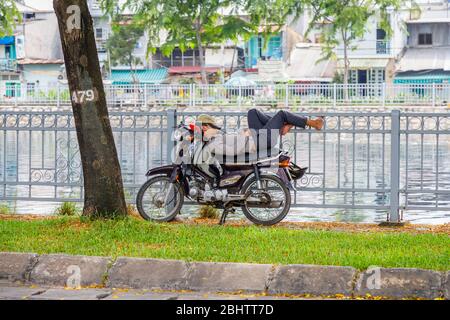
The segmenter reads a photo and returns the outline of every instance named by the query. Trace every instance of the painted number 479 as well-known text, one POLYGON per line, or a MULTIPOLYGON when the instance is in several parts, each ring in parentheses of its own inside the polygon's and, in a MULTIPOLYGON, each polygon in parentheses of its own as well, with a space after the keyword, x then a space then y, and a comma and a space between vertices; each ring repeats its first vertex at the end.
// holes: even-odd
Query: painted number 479
POLYGON ((86 102, 90 102, 94 101, 95 97, 95 95, 94 90, 90 89, 92 90, 78 91, 74 91, 72 95, 72 101, 77 104, 82 104, 86 102))

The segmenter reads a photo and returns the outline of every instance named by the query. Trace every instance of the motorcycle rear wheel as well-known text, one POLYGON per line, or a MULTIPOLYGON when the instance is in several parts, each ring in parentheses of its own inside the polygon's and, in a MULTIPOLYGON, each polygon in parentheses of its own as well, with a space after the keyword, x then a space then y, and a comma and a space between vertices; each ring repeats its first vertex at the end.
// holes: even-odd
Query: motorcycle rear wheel
POLYGON ((263 174, 259 176, 264 189, 258 191, 256 177, 250 178, 244 185, 241 192, 244 194, 250 193, 251 194, 250 198, 246 200, 242 209, 245 216, 252 222, 258 225, 270 226, 281 222, 289 212, 291 204, 291 195, 289 190, 279 177, 272 175, 263 174), (253 201, 250 199, 259 197, 262 202, 253 201), (268 201, 267 197, 270 197, 270 202, 264 207, 264 200, 268 201), (270 207, 277 204, 280 203, 280 207, 270 207))
POLYGON ((156 176, 151 178, 142 186, 137 195, 136 204, 139 214, 146 220, 160 222, 168 222, 173 220, 179 213, 182 207, 184 200, 184 191, 179 183, 170 183, 170 178, 166 176, 156 176))

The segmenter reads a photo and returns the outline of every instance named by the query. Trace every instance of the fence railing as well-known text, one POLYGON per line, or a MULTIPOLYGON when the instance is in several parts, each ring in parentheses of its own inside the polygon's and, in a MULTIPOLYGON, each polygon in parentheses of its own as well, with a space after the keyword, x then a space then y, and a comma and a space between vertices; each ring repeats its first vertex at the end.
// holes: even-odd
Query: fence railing
POLYGON ((0 59, 0 71, 13 72, 17 72, 17 60, 13 59, 0 59))
POLYGON ((388 40, 377 40, 376 43, 376 54, 390 54, 391 49, 390 46, 390 41, 388 40))
MULTIPOLYGON (((171 85, 105 85, 107 101, 110 106, 203 106, 207 105, 220 106, 264 106, 289 107, 316 106, 448 106, 450 102, 450 84, 351 84, 347 85, 337 84, 287 84, 244 86, 230 86, 218 84, 206 85, 187 84, 171 85)), ((67 86, 58 84, 44 87, 33 83, 8 83, 2 82, 0 86, 0 105, 51 105, 58 106, 70 104, 71 97, 67 86)))
MULTIPOLYGON (((297 182, 298 192, 293 192, 293 207, 352 209, 373 209, 385 213, 389 221, 400 221, 403 217, 403 211, 425 210, 444 213, 450 211, 450 113, 405 113, 395 110, 389 113, 360 112, 356 113, 325 113, 326 126, 322 131, 308 130, 297 130, 287 136, 283 143, 292 146, 294 162, 308 169, 306 175, 297 182)), ((70 112, 18 112, 0 111, 0 201, 44 201, 48 202, 81 201, 83 197, 83 181, 73 116, 70 112)), ((138 189, 144 183, 146 170, 167 162, 174 125, 182 120, 186 123, 194 122, 199 112, 179 113, 173 110, 165 112, 112 112, 110 117, 119 156, 128 201, 133 202, 138 189)), ((246 113, 218 113, 211 113, 226 130, 231 131, 247 125, 246 113)))

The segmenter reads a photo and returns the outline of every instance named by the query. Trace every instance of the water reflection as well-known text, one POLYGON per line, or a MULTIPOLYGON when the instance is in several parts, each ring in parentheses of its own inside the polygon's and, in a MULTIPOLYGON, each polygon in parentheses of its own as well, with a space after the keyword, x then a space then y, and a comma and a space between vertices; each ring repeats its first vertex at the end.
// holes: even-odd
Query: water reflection
MULTIPOLYGON (((360 134, 314 133, 300 132, 287 138, 296 144, 295 162, 302 166, 309 166, 308 175, 297 184, 301 191, 294 194, 294 202, 299 205, 344 206, 361 205, 382 207, 382 209, 358 209, 312 208, 294 207, 287 217, 287 221, 337 221, 364 222, 385 221, 389 202, 390 173, 390 152, 389 135, 380 134, 360 134), (342 192, 342 188, 354 189, 349 192, 342 192), (323 187, 329 189, 325 193, 323 187)), ((81 182, 79 153, 76 147, 76 133, 70 131, 0 131, 0 180, 8 183, 0 189, 0 196, 6 199, 11 208, 18 213, 36 213, 51 214, 58 204, 48 201, 24 201, 28 198, 39 198, 45 200, 56 198, 61 201, 80 198, 82 191, 79 186, 81 182)), ((407 192, 402 193, 401 204, 410 207, 432 206, 439 208, 450 208, 450 140, 448 135, 441 135, 438 146, 435 136, 409 135, 408 140, 408 153, 406 153, 406 137, 402 138, 400 187, 407 192), (435 194, 436 189, 448 193, 435 194)), ((146 180, 145 173, 150 168, 160 165, 166 157, 166 134, 162 132, 114 132, 128 200, 134 199, 138 188, 146 180)), ((417 223, 450 223, 450 211, 407 210, 404 219, 417 223)), ((184 211, 185 216, 195 213, 196 207, 187 206, 184 211)))

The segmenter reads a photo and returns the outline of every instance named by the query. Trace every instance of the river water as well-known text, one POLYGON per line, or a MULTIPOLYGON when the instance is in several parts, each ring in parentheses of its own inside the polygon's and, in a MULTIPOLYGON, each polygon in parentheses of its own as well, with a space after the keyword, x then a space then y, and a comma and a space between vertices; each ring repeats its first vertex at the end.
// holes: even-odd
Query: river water
MULTIPOLYGON (((296 135, 290 134, 287 139, 292 143, 296 142, 295 161, 301 166, 309 166, 309 172, 299 183, 300 191, 295 194, 294 201, 296 205, 330 206, 334 205, 347 206, 354 205, 389 206, 389 192, 382 190, 390 188, 390 147, 389 134, 365 134, 309 133, 300 131, 296 135), (338 188, 362 189, 354 192, 341 192, 338 188), (323 193, 322 187, 329 189, 323 193), (371 192, 361 192, 368 188, 371 192)), ((57 187, 44 184, 54 182, 77 183, 81 182, 79 155, 76 146, 75 132, 33 131, 0 131, 0 180, 13 183, 2 187, 0 194, 4 197, 18 197, 49 198, 72 199, 79 198, 81 191, 79 187, 57 187), (15 183, 29 181, 38 182, 44 185, 27 185, 16 186, 15 183)), ((439 210, 450 206, 450 135, 441 135, 437 144, 436 135, 423 136, 418 133, 408 136, 408 152, 406 152, 406 138, 402 137, 400 159, 401 170, 400 189, 408 188, 412 192, 407 198, 403 192, 400 199, 402 205, 411 206, 438 206, 436 210, 405 210, 403 219, 415 223, 438 224, 450 222, 450 211, 439 210), (445 193, 438 194, 426 192, 436 190, 445 193)), ((165 134, 158 132, 116 132, 115 137, 120 157, 125 185, 137 187, 144 182, 147 169, 160 165, 166 153, 165 134)), ((386 220, 387 209, 345 209, 306 207, 293 207, 287 217, 286 221, 325 221, 378 222, 386 220)), ((9 200, 4 202, 16 213, 51 214, 59 204, 50 201, 9 200)), ((183 210, 183 216, 194 216, 198 207, 187 205, 183 210)), ((126 195, 129 200, 133 199, 136 191, 135 187, 127 189, 126 195)))

